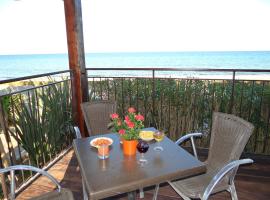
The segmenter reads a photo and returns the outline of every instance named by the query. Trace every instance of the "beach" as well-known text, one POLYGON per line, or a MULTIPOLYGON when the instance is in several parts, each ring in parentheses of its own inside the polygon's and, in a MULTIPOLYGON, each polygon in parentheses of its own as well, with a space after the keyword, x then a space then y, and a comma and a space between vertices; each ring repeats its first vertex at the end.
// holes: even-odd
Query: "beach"
MULTIPOLYGON (((233 72, 215 72, 208 71, 204 72, 190 71, 157 71, 161 68, 167 69, 171 68, 202 69, 251 69, 258 70, 262 69, 270 71, 270 51, 253 51, 251 52, 157 52, 135 53, 88 53, 85 55, 86 63, 86 67, 91 68, 120 68, 124 69, 120 71, 106 70, 94 70, 88 71, 89 81, 93 78, 105 77, 109 78, 116 77, 133 77, 152 78, 152 70, 129 70, 126 68, 156 68, 155 74, 155 78, 191 79, 220 80, 233 80, 233 72)), ((6 80, 10 78, 15 78, 64 70, 68 70, 68 58, 67 54, 37 54, 33 55, 0 55, 0 80, 6 80)), ((7 93, 27 89, 49 82, 49 77, 40 77, 34 79, 14 82, 6 84, 0 84, 0 94, 2 95, 7 93)), ((259 73, 251 72, 236 72, 235 76, 235 80, 261 80, 265 81, 270 80, 270 73, 263 72, 259 73)), ((63 80, 63 74, 52 76, 55 81, 63 80)), ((65 74, 67 77, 69 74, 65 74)))

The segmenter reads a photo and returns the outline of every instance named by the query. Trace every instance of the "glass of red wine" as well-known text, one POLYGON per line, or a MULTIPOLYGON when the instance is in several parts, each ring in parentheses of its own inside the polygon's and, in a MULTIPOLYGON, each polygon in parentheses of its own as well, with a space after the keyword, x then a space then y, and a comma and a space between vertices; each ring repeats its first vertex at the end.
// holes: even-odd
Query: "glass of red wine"
POLYGON ((149 147, 149 144, 146 142, 142 140, 141 139, 137 145, 137 149, 140 153, 140 157, 138 161, 138 162, 141 166, 145 166, 143 165, 147 164, 148 161, 147 160, 144 156, 144 154, 148 151, 149 147))

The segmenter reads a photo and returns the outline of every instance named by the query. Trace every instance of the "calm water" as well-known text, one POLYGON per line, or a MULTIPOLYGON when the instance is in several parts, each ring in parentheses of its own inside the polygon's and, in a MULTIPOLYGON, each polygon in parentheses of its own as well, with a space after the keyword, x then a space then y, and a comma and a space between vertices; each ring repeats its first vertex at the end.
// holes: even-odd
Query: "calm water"
MULTIPOLYGON (((257 52, 182 52, 160 53, 96 53, 86 54, 86 67, 98 67, 100 68, 105 67, 157 67, 202 68, 214 68, 247 69, 270 69, 270 51, 261 51, 257 52)), ((50 72, 68 69, 68 56, 65 54, 43 54, 39 55, 0 55, 0 80, 30 75, 50 72)))

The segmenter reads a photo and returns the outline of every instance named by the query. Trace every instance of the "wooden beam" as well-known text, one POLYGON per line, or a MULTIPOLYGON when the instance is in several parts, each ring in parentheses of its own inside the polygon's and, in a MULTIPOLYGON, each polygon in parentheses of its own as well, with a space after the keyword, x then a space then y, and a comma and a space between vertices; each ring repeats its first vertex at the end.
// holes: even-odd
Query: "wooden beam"
POLYGON ((72 104, 73 114, 76 125, 78 125, 82 133, 82 137, 88 136, 84 125, 84 121, 80 105, 83 102, 88 101, 88 86, 87 73, 85 65, 85 56, 84 47, 83 32, 82 15, 81 4, 81 0, 64 0, 65 15, 66 23, 67 42, 68 46, 69 64, 69 68, 74 71, 71 76, 72 92, 72 104))

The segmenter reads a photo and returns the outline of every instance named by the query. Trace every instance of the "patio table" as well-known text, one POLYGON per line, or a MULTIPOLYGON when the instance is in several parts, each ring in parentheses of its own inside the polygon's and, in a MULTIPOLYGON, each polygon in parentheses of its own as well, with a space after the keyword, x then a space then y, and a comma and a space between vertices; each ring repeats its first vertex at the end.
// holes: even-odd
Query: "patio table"
POLYGON ((93 199, 101 199, 123 193, 131 193, 137 189, 158 184, 164 182, 178 179, 200 174, 206 171, 205 165, 179 146, 174 143, 173 141, 166 137, 164 139, 160 144, 165 150, 161 152, 157 152, 153 150, 155 143, 150 143, 149 150, 144 154, 148 162, 145 166, 141 166, 136 162, 139 158, 139 153, 137 152, 136 156, 124 156, 122 150, 122 144, 120 144, 119 137, 116 133, 103 135, 112 139, 113 139, 113 143, 110 147, 110 157, 104 160, 99 159, 97 155, 97 149, 90 146, 90 141, 93 139, 102 135, 79 139, 74 139, 73 144, 74 148, 79 164, 83 182, 84 196, 93 199))

